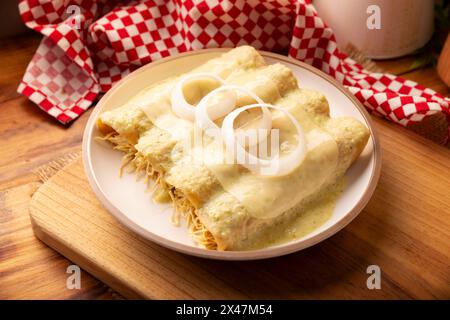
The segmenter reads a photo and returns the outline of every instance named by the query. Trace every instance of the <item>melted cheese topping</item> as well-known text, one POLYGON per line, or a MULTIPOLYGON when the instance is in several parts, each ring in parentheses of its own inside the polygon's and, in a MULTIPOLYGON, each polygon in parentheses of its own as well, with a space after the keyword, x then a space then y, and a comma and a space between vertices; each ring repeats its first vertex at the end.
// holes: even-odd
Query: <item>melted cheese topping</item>
MULTIPOLYGON (((335 141, 328 133, 315 124, 308 114, 296 102, 299 97, 295 94, 290 94, 281 100, 278 88, 266 77, 249 77, 247 73, 229 82, 245 83, 245 88, 255 92, 259 91, 271 94, 270 100, 278 102, 279 107, 290 106, 289 110, 306 131, 307 153, 303 163, 289 175, 278 177, 260 176, 249 171, 236 164, 224 164, 225 151, 222 143, 214 140, 205 138, 204 145, 190 150, 183 150, 183 155, 173 160, 190 164, 193 160, 205 164, 219 182, 224 190, 234 196, 247 210, 251 216, 261 219, 273 218, 293 207, 298 203, 318 190, 329 178, 334 176, 334 172, 338 158, 338 149, 335 141)), ((171 134, 180 144, 192 142, 194 131, 194 124, 190 121, 182 119, 172 113, 170 103, 170 91, 173 86, 167 85, 162 88, 156 87, 141 96, 136 102, 155 125, 171 134)), ((273 122, 273 127, 280 130, 280 140, 290 143, 295 143, 295 133, 292 129, 287 118, 281 115, 275 116, 273 122)), ((209 80, 198 80, 195 85, 211 89, 209 80)), ((239 104, 247 104, 246 97, 240 96, 239 104)))
MULTIPOLYGON (((257 176, 238 164, 226 165, 218 161, 224 157, 223 145, 212 138, 205 138, 203 147, 186 150, 186 143, 190 143, 196 133, 192 122, 177 117, 172 111, 170 103, 170 94, 179 77, 172 78, 147 88, 121 108, 102 114, 101 120, 125 138, 137 136, 134 148, 151 163, 153 167, 163 173, 164 182, 172 186, 190 202, 191 210, 195 207, 195 215, 214 237, 218 249, 243 250, 280 241, 284 234, 283 230, 291 230, 290 235, 299 236, 311 231, 328 219, 332 211, 339 189, 335 182, 340 181, 345 171, 367 142, 368 130, 355 119, 330 119, 328 115, 328 105, 324 96, 314 91, 299 89, 296 81, 289 69, 279 64, 265 66, 262 58, 252 48, 240 47, 229 52, 220 58, 211 60, 191 72, 211 72, 223 78, 229 84, 242 86, 256 94, 267 103, 286 109, 297 119, 306 133, 307 153, 303 163, 290 174, 282 177, 257 176), (205 163, 201 164, 194 162, 199 157, 205 163)), ((283 149, 289 150, 295 142, 295 131, 287 118, 274 113, 273 126, 280 129, 280 139, 283 149)), ((211 82, 199 80, 184 92, 189 103, 196 104, 200 98, 215 87, 211 82)), ((238 93, 237 107, 253 103, 252 99, 238 93)), ((247 124, 251 127, 253 115, 249 114, 247 119, 240 116, 238 125, 247 124)), ((215 122, 220 126, 221 118, 215 122)))

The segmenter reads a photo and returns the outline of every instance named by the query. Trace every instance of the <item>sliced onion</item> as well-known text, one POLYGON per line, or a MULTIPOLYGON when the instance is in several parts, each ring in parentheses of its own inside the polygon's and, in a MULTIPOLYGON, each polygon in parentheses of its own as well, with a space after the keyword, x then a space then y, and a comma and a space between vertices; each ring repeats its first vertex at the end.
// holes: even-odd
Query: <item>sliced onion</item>
MULTIPOLYGON (((224 85, 210 92, 204 97, 202 99, 195 110, 195 115, 196 123, 208 136, 208 129, 220 129, 213 121, 228 114, 235 108, 237 99, 236 90, 247 95, 254 99, 259 104, 264 104, 263 100, 257 96, 257 95, 241 86, 233 85, 224 85), (226 99, 226 101, 220 101, 216 103, 210 103, 211 98, 222 92, 233 92, 226 99), (234 99, 233 104, 231 104, 231 99, 234 99)), ((262 107, 263 115, 258 128, 256 129, 265 129, 268 133, 272 125, 272 119, 270 111, 266 108, 262 107)), ((245 136, 245 131, 242 131, 242 135, 245 136)), ((258 143, 258 141, 254 141, 254 143, 258 143)))
POLYGON ((218 127, 212 122, 215 120, 226 115, 234 109, 236 105, 237 97, 235 90, 240 87, 226 85, 215 89, 203 97, 197 106, 195 110, 195 115, 196 123, 200 128, 205 129, 209 128, 218 127), (214 97, 215 99, 221 92, 223 96, 221 100, 212 101, 214 97))
POLYGON ((253 172, 261 175, 274 176, 282 176, 290 173, 301 164, 305 156, 306 150, 306 144, 305 135, 302 127, 289 111, 269 104, 261 103, 249 105, 234 110, 226 116, 222 124, 222 134, 224 142, 228 150, 236 151, 236 157, 242 159, 246 159, 245 163, 239 163, 253 172), (234 127, 234 123, 237 117, 243 112, 252 108, 268 108, 278 110, 287 116, 295 126, 297 133, 297 144, 294 150, 288 154, 280 157, 279 153, 270 159, 262 159, 248 152, 241 144, 237 143, 237 139, 234 127), (268 167, 271 168, 275 167, 278 169, 266 170, 264 169, 268 167))
POLYGON ((222 85, 224 85, 225 81, 217 75, 210 73, 196 73, 184 77, 177 83, 172 91, 171 96, 171 104, 173 112, 178 116, 187 120, 194 121, 195 117, 195 107, 187 102, 184 96, 183 89, 184 86, 188 81, 200 79, 212 79, 218 82, 222 85))

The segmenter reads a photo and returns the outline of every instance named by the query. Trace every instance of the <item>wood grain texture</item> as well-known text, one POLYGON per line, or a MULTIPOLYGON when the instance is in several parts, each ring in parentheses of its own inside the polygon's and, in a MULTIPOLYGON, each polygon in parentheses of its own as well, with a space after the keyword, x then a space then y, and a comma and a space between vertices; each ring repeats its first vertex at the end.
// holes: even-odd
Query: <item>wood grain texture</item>
POLYGON ((445 82, 449 87, 450 85, 450 33, 449 33, 446 40, 445 44, 440 55, 438 63, 437 68, 438 73, 443 82, 445 82))
POLYGON ((70 127, 63 127, 28 100, 18 94, 16 90, 25 70, 39 43, 41 37, 37 35, 29 35, 0 41, 0 113, 0 139, 1 143, 0 162, 0 299, 111 299, 116 295, 105 285, 83 271, 82 276, 85 286, 80 290, 67 290, 65 284, 67 276, 66 268, 73 263, 68 260, 36 239, 32 231, 28 211, 28 207, 31 196, 40 184, 33 170, 63 155, 79 149, 83 129, 89 115, 89 111, 70 127))
MULTIPOLYGON (((375 124, 380 135, 383 152, 383 165, 381 179, 375 195, 363 213, 344 230, 322 244, 290 256, 264 261, 246 263, 240 262, 225 263, 188 257, 154 246, 156 260, 162 258, 170 260, 155 277, 169 277, 168 269, 182 275, 202 269, 202 277, 211 283, 200 289, 199 284, 177 279, 181 284, 174 294, 187 297, 201 295, 201 290, 205 290, 202 297, 212 296, 216 288, 238 283, 240 287, 223 291, 223 297, 330 297, 349 298, 362 297, 385 298, 450 298, 449 224, 450 211, 448 199, 450 154, 448 150, 387 121, 375 119, 375 124), (378 264, 382 269, 382 291, 365 290, 365 268, 370 264, 378 264), (301 270, 291 277, 291 270, 301 270)), ((16 89, 26 67, 40 41, 40 36, 33 35, 0 41, 0 139, 2 146, 0 157, 0 299, 13 298, 28 299, 32 298, 47 299, 65 298, 80 299, 110 299, 117 296, 98 280, 83 271, 81 291, 65 289, 66 269, 71 262, 36 239, 32 232, 28 211, 30 197, 40 184, 33 172, 36 168, 65 154, 79 150, 83 128, 91 111, 86 112, 71 127, 63 127, 26 99, 16 94, 16 89)), ((448 96, 450 91, 439 78, 434 69, 429 68, 404 74, 405 78, 413 79, 448 96)), ((408 57, 377 63, 386 70, 397 73, 407 70, 414 58, 408 57)), ((160 296, 168 290, 164 288, 154 293, 160 296)), ((170 277, 169 282, 177 284, 170 277)))
MULTIPOLYGON (((440 200, 439 193, 450 187, 450 178, 443 181, 442 185, 435 185, 433 175, 424 167, 414 180, 416 185, 405 189, 413 180, 402 167, 416 168, 413 161, 400 146, 403 156, 398 157, 388 153, 386 158, 396 157, 395 165, 388 167, 373 199, 361 215, 346 229, 330 239, 305 251, 266 261, 246 262, 220 262, 186 256, 161 247, 142 238, 123 226, 104 210, 89 187, 80 158, 56 174, 35 193, 30 205, 30 212, 35 232, 43 241, 125 296, 131 298, 172 299, 185 298, 189 299, 282 298, 450 298, 450 235, 450 220, 440 212, 450 213, 450 204, 440 200), (366 288, 366 267, 372 264, 379 265, 382 271, 382 291, 372 291, 366 288), (423 195, 422 188, 437 195, 419 204, 413 199, 423 195)), ((450 166, 445 167, 435 161, 428 166, 437 166, 450 176, 450 166)), ((415 157, 427 157, 426 152, 415 157)))

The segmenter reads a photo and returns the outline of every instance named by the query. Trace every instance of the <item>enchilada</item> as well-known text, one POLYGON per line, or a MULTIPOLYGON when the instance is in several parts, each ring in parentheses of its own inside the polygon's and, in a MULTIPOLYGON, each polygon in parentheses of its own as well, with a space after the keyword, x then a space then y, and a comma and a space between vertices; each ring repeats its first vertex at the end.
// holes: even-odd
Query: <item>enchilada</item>
MULTIPOLYGON (((295 77, 287 67, 279 64, 267 65, 257 51, 250 47, 244 46, 232 50, 220 57, 207 62, 189 73, 194 75, 206 71, 223 79, 229 84, 241 87, 267 103, 288 111, 301 126, 304 132, 305 154, 303 160, 289 174, 269 176, 260 175, 239 164, 225 164, 212 161, 192 161, 192 152, 186 149, 186 137, 191 137, 196 128, 195 122, 180 117, 173 112, 170 96, 181 77, 176 77, 151 86, 121 107, 101 114, 97 123, 103 138, 114 144, 115 148, 125 153, 123 164, 140 174, 157 181, 158 189, 154 194, 156 201, 171 200, 176 208, 175 223, 181 218, 186 219, 192 235, 197 243, 209 249, 230 250, 245 250, 273 244, 286 238, 287 234, 293 237, 303 235, 323 223, 331 214, 335 200, 343 186, 343 178, 346 170, 362 151, 369 137, 368 129, 355 119, 346 117, 330 118, 328 104, 325 97, 318 92, 299 88, 295 77)), ((184 91, 187 100, 195 105, 209 92, 219 86, 213 80, 201 78, 185 86, 184 91)), ((280 130, 280 140, 287 145, 296 143, 296 132, 283 114, 275 110, 272 118, 272 127, 280 130)), ((237 92, 235 108, 253 104, 255 100, 252 95, 237 92)), ((202 148, 202 152, 208 154, 219 154, 221 144, 209 141, 202 148)), ((224 119, 217 119, 217 125, 224 119)))

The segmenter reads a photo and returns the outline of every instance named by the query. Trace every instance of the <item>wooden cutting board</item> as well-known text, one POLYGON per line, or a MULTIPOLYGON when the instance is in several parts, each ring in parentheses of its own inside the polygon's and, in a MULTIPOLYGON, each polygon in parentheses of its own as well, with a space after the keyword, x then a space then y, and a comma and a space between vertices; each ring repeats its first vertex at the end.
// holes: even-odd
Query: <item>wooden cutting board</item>
POLYGON ((395 195, 399 193, 394 184, 403 186, 403 191, 410 189, 413 195, 415 186, 407 186, 408 178, 401 182, 402 174, 394 174, 387 179, 382 176, 381 183, 372 200, 360 216, 341 232, 316 246, 287 256, 267 260, 244 262, 224 262, 192 257, 163 248, 140 237, 117 222, 101 205, 91 191, 84 174, 81 159, 77 159, 54 175, 38 189, 31 200, 30 213, 34 231, 38 238, 127 298, 174 299, 193 299, 297 298, 450 298, 449 242, 450 218, 438 212, 448 212, 448 204, 437 202, 436 207, 423 207, 425 202, 409 196, 410 207, 403 202, 395 200, 395 195), (378 265, 381 270, 381 290, 368 290, 366 283, 369 276, 366 272, 368 265, 378 265), (415 214, 411 214, 412 206, 416 206, 415 214))

